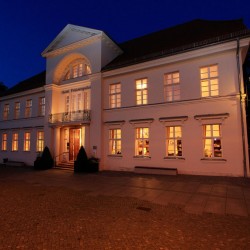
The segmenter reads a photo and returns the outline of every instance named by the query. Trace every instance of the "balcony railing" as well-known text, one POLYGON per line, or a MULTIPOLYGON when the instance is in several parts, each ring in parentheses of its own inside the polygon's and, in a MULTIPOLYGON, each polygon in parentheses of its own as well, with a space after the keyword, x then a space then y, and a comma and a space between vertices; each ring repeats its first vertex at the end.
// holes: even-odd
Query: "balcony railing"
POLYGON ((68 112, 52 114, 49 115, 49 123, 53 124, 58 123, 78 122, 90 122, 90 110, 77 110, 79 111, 68 112))

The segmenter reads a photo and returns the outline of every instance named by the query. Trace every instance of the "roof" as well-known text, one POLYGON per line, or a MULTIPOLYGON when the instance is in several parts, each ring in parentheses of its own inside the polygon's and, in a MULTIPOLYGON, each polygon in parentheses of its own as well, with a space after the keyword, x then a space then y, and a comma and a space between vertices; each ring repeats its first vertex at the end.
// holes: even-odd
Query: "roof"
POLYGON ((106 66, 103 69, 103 71, 114 69, 154 59, 172 54, 181 52, 203 46, 209 45, 219 41, 223 42, 223 41, 239 37, 239 36, 250 35, 250 32, 244 24, 242 19, 225 21, 212 21, 197 19, 186 23, 162 30, 137 38, 125 42, 120 44, 119 45, 124 52, 123 54, 119 56, 106 66))
POLYGON ((25 91, 37 88, 42 87, 45 85, 46 81, 46 71, 44 71, 32 77, 20 82, 7 90, 2 94, 2 96, 6 96, 9 95, 14 94, 25 91))

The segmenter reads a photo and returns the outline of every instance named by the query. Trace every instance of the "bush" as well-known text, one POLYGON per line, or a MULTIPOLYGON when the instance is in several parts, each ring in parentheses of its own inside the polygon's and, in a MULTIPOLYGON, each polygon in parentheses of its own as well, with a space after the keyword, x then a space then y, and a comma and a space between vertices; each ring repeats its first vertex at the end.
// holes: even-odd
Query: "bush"
POLYGON ((74 171, 77 172, 97 172, 99 169, 99 163, 98 159, 94 158, 92 158, 88 159, 86 152, 83 146, 82 145, 78 153, 76 161, 74 163, 74 171))
POLYGON ((46 146, 43 151, 42 155, 38 157, 37 157, 34 163, 34 168, 38 170, 44 170, 52 168, 54 164, 54 161, 51 155, 49 148, 46 146))

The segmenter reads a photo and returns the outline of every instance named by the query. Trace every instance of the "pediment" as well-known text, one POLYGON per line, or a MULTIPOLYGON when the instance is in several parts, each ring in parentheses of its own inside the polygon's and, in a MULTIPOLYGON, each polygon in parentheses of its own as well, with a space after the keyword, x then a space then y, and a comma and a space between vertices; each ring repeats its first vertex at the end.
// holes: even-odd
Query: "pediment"
POLYGON ((102 34, 102 31, 88 28, 74 25, 70 24, 68 24, 57 36, 42 53, 43 56, 46 56, 46 54, 63 48, 91 38, 99 35, 102 34))

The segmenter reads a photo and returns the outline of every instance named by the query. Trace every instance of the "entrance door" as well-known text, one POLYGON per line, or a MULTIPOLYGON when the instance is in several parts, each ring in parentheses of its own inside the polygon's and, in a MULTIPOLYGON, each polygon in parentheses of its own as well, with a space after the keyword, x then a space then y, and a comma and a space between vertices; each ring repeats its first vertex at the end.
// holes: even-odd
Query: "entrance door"
POLYGON ((70 137, 69 154, 69 160, 71 160, 71 161, 76 159, 78 153, 80 148, 80 129, 70 129, 70 137))

